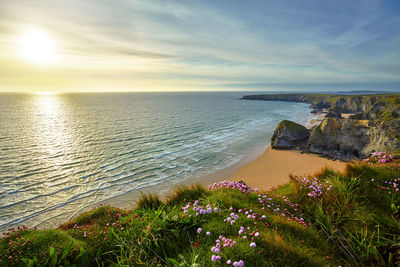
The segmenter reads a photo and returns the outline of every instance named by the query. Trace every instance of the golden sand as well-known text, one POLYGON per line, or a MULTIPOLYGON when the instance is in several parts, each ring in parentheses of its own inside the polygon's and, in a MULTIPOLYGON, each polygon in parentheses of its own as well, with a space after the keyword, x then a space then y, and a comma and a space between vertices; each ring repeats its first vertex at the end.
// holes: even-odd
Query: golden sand
POLYGON ((327 159, 314 154, 303 154, 297 151, 281 150, 276 150, 268 147, 264 153, 255 160, 243 166, 234 172, 229 180, 234 181, 243 180, 248 185, 254 188, 265 189, 273 186, 277 186, 289 182, 289 174, 298 175, 311 175, 319 171, 324 167, 328 167, 338 171, 343 171, 347 163, 344 162, 327 159))

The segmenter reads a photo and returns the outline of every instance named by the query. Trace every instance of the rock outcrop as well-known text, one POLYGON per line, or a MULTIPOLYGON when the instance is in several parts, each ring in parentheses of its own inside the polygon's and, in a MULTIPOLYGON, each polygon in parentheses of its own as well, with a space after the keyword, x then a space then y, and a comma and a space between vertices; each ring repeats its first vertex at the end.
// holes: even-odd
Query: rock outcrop
POLYGON ((278 94, 276 95, 255 95, 245 96, 241 99, 257 100, 280 101, 299 102, 310 103, 310 107, 313 109, 312 113, 326 113, 325 118, 321 123, 313 128, 311 134, 308 133, 306 128, 293 122, 287 121, 282 121, 278 126, 272 138, 272 147, 280 149, 301 149, 308 152, 320 154, 332 158, 344 160, 348 160, 364 158, 377 151, 388 152, 400 150, 400 94, 370 95, 339 95, 317 94, 278 94), (350 113, 347 118, 342 118, 342 113, 350 113))
POLYGON ((275 130, 273 135, 271 139, 271 146, 276 149, 304 149, 307 145, 307 141, 310 134, 306 127, 291 121, 283 120, 279 124, 275 130))
POLYGON ((253 95, 243 96, 242 99, 251 100, 283 101, 309 103, 311 108, 315 110, 326 110, 330 117, 340 118, 342 113, 346 113, 359 114, 357 118, 372 119, 391 119, 400 117, 400 94, 365 95, 343 95, 321 94, 271 94, 269 95, 253 95))
POLYGON ((313 153, 321 154, 328 157, 344 160, 358 159, 368 157, 372 152, 379 151, 394 151, 400 149, 400 120, 358 120, 348 119, 326 118, 320 124, 314 128, 308 140, 308 150, 313 153))

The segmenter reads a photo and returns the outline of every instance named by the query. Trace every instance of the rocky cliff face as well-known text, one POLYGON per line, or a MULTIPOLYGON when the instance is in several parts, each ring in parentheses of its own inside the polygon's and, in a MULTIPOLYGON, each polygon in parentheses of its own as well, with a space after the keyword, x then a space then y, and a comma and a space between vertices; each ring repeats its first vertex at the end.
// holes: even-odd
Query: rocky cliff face
POLYGON ((271 139, 271 147, 278 149, 304 149, 307 145, 307 141, 310 134, 306 127, 291 121, 285 120, 280 122, 273 135, 271 139))
POLYGON ((392 151, 400 149, 400 120, 358 120, 348 119, 326 118, 318 126, 314 128, 308 140, 308 151, 320 154, 333 158, 345 160, 349 160, 357 158, 364 158, 368 156, 373 152, 378 151, 392 151))
POLYGON ((382 95, 335 95, 313 94, 272 94, 270 95, 255 95, 243 96, 242 99, 253 100, 284 101, 310 103, 311 108, 319 110, 325 109, 331 117, 341 118, 340 113, 357 113, 357 119, 387 119, 400 118, 400 94, 382 95))
POLYGON ((387 152, 400 150, 400 94, 384 95, 334 95, 312 94, 279 94, 277 95, 258 95, 244 96, 243 99, 258 100, 301 102, 310 103, 310 107, 314 109, 312 112, 318 113, 323 110, 326 113, 325 118, 318 126, 314 127, 309 137, 303 129, 297 124, 292 122, 284 121, 279 124, 272 139, 272 147, 280 149, 301 149, 309 152, 321 154, 328 157, 346 160, 368 157, 372 152, 379 151, 387 152), (342 113, 355 113, 347 119, 342 118, 342 113))
POLYGON ((394 120, 358 120, 338 118, 325 118, 320 124, 312 129, 311 133, 303 126, 290 121, 281 121, 277 127, 271 140, 271 146, 276 149, 298 149, 309 152, 323 155, 330 158, 348 161, 349 160, 367 158, 372 152, 381 151, 393 151, 400 150, 400 119, 394 120))

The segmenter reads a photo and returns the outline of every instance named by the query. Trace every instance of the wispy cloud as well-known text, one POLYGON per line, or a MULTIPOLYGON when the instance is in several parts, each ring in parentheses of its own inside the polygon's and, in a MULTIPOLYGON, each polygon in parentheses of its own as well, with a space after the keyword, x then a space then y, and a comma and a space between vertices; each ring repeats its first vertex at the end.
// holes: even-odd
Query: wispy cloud
POLYGON ((209 1, 122 1, 46 0, 30 1, 0 1, 0 90, 38 90, 42 88, 58 90, 203 90, 208 86, 213 89, 237 89, 238 85, 254 84, 321 83, 343 82, 347 84, 358 83, 397 82, 400 78, 400 7, 396 1, 387 2, 375 1, 335 1, 331 2, 309 1, 292 1, 284 3, 280 1, 209 1), (38 27, 43 29, 56 40, 60 60, 51 67, 41 68, 22 61, 18 58, 14 39, 31 27, 38 27))

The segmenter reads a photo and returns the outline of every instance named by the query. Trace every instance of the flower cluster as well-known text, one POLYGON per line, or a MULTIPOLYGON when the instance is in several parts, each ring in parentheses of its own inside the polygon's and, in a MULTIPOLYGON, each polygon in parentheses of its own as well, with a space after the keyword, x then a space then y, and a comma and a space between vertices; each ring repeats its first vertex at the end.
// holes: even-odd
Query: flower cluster
MULTIPOLYGON (((241 209, 237 210, 231 207, 229 216, 224 219, 224 222, 228 223, 235 227, 235 222, 240 218, 240 214, 248 215, 245 218, 249 220, 255 220, 254 225, 254 229, 250 227, 239 226, 238 234, 239 238, 245 240, 249 240, 249 246, 255 248, 257 247, 255 240, 255 238, 259 237, 260 233, 258 229, 256 229, 257 225, 257 221, 265 220, 267 216, 263 215, 261 216, 252 210, 241 209)), ((211 247, 211 252, 213 253, 211 256, 211 261, 216 262, 222 260, 223 256, 221 253, 224 249, 228 248, 232 248, 238 241, 220 235, 216 241, 215 240, 215 245, 211 247)), ((231 259, 227 259, 226 264, 236 266, 244 266, 244 260, 232 261, 231 259)), ((198 228, 197 233, 200 237, 202 232, 202 228, 198 228)), ((211 232, 206 232, 206 235, 209 236, 211 232)), ((269 227, 268 223, 265 223, 267 228, 269 227)), ((183 207, 187 210, 189 208, 183 207)))
POLYGON ((238 215, 233 212, 225 219, 224 218, 224 222, 228 222, 232 225, 235 224, 236 220, 238 220, 239 216, 240 215, 238 215))
MULTIPOLYGON (((206 206, 202 205, 199 205, 200 201, 199 200, 195 200, 192 205, 191 201, 190 203, 189 201, 186 206, 182 207, 182 209, 185 215, 189 212, 189 211, 191 207, 193 211, 197 213, 194 214, 197 216, 214 212, 218 212, 219 211, 218 207, 216 207, 212 208, 208 203, 206 206)), ((189 216, 191 216, 190 214, 189 216)))
MULTIPOLYGON (((381 190, 387 191, 387 192, 389 195, 394 194, 400 194, 400 178, 395 178, 397 179, 390 180, 386 180, 382 183, 384 184, 376 184, 376 188, 380 189, 381 190)), ((375 179, 371 179, 371 183, 374 183, 375 179)))
POLYGON ((365 162, 373 163, 378 164, 383 164, 391 162, 395 160, 396 159, 396 155, 394 154, 389 154, 382 152, 373 152, 369 157, 363 160, 365 162))
MULTIPOLYGON (((224 236, 220 235, 218 239, 215 242, 215 246, 212 247, 211 250, 214 254, 211 256, 211 260, 214 262, 218 261, 216 260, 221 260, 221 256, 219 255, 218 255, 221 251, 223 249, 229 247, 233 247, 236 243, 236 241, 229 238, 225 238, 224 236)), ((233 266, 244 266, 244 262, 241 260, 237 261, 235 261, 233 262, 233 266)), ((232 264, 232 260, 228 259, 226 263, 229 265, 232 264)))
MULTIPOLYGON (((293 209, 292 213, 288 208, 283 208, 281 211, 281 205, 275 203, 274 199, 265 195, 258 194, 258 199, 259 203, 262 205, 262 210, 266 209, 273 212, 274 214, 279 215, 288 219, 288 221, 293 221, 303 226, 303 228, 304 228, 308 227, 303 218, 296 217, 294 213, 298 211, 298 205, 297 203, 293 203, 285 196, 282 197, 278 195, 274 197, 278 198, 282 198, 286 205, 293 209)), ((261 219, 265 219, 265 215, 262 215, 261 219)))
POLYGON ((325 181, 325 183, 321 181, 316 177, 312 178, 314 179, 311 179, 304 177, 299 180, 300 186, 300 188, 304 188, 309 190, 310 191, 306 194, 310 197, 314 198, 318 198, 322 197, 325 192, 329 191, 333 188, 332 185, 330 185, 328 181, 325 181))
MULTIPOLYGON (((233 247, 238 242, 248 242, 248 246, 257 250, 257 239, 260 235, 260 227, 270 228, 268 220, 267 213, 259 213, 252 209, 240 208, 236 209, 230 206, 229 210, 219 211, 226 214, 223 219, 223 223, 228 223, 232 229, 237 231, 238 235, 238 239, 234 240, 220 235, 211 248, 212 253, 211 258, 211 262, 221 262, 226 260, 226 264, 234 266, 244 266, 244 261, 240 260, 234 261, 230 259, 224 259, 224 249, 233 247)), ((295 215, 299 209, 299 205, 291 202, 288 198, 284 196, 274 195, 271 197, 264 194, 258 194, 258 202, 262 211, 270 212, 299 224, 305 228, 308 226, 304 219, 295 215)), ((199 200, 195 200, 193 203, 189 202, 182 208, 184 216, 191 215, 192 212, 196 212, 196 215, 218 212, 218 208, 213 208, 210 204, 202 206, 199 200)), ((245 194, 253 192, 258 192, 258 189, 254 189, 241 182, 236 182, 225 181, 208 186, 210 190, 218 190, 224 188, 238 190, 245 194)), ((202 228, 198 228, 197 233, 200 239, 204 235, 202 228)), ((329 184, 320 187, 330 190, 329 184)), ((204 236, 209 236, 212 234, 207 231, 204 236)), ((272 230, 277 230, 277 227, 271 227, 272 230)), ((309 186, 316 185, 311 182, 309 186)))
POLYGON ((2 255, 0 255, 0 266, 6 265, 4 266, 23 265, 21 260, 22 254, 25 250, 29 250, 32 245, 32 241, 23 239, 25 238, 22 235, 24 231, 28 230, 28 227, 22 226, 23 227, 11 228, 7 230, 10 232, 2 233, 3 237, 0 240, 8 244, 8 250, 2 255))
POLYGON ((244 193, 247 194, 251 192, 256 192, 260 191, 256 188, 252 188, 246 185, 243 181, 235 182, 225 180, 219 183, 215 183, 211 185, 209 185, 209 189, 212 190, 217 190, 223 188, 235 189, 239 190, 244 193))

